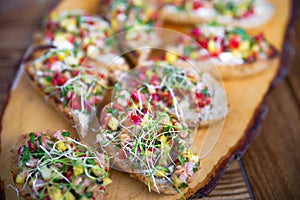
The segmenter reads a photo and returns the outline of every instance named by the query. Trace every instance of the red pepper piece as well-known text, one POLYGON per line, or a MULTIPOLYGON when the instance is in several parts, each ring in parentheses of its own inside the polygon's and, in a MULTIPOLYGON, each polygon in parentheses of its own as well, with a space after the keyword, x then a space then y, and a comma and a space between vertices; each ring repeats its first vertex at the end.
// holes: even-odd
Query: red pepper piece
POLYGON ((238 48, 242 39, 241 38, 239 35, 234 35, 236 36, 232 36, 229 41, 229 46, 231 49, 235 49, 238 48))
POLYGON ((193 4, 193 9, 196 10, 202 7, 203 7, 203 3, 200 1, 194 1, 193 4))
POLYGON ((56 85, 60 86, 64 85, 67 81, 67 78, 61 74, 57 73, 54 77, 52 81, 52 83, 54 86, 58 86, 56 85))
POLYGON ((29 141, 28 142, 27 141, 28 147, 30 151, 34 151, 36 149, 35 144, 34 144, 29 141))
POLYGON ((207 49, 208 47, 208 38, 203 38, 198 41, 198 42, 202 48, 203 48, 207 49))
POLYGON ((255 40, 259 43, 263 41, 264 40, 264 36, 263 33, 258 34, 256 37, 255 35, 255 40))

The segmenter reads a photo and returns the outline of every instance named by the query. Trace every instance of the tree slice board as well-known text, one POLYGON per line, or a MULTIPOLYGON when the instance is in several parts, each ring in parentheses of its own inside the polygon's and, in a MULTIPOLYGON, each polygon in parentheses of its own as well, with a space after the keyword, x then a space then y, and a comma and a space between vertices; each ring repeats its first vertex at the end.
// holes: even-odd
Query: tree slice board
MULTIPOLYGON (((224 85, 230 105, 230 114, 225 120, 223 130, 218 141, 210 153, 206 157, 201 160, 201 169, 197 174, 196 178, 189 188, 182 190, 187 198, 196 193, 200 196, 205 195, 214 187, 224 170, 229 163, 238 152, 244 152, 254 138, 256 129, 264 115, 265 111, 261 106, 272 84, 278 75, 280 63, 279 60, 263 72, 254 76, 238 79, 225 81, 224 85)), ((2 118, 0 169, 0 175, 4 183, 1 188, 1 194, 5 194, 7 199, 16 199, 16 194, 12 189, 8 189, 7 185, 13 183, 12 177, 10 173, 10 149, 17 139, 19 135, 32 131, 37 131, 61 129, 66 129, 71 131, 75 137, 77 133, 68 122, 48 104, 32 86, 28 78, 24 73, 23 66, 20 66, 19 70, 10 91, 2 118)), ((136 180, 131 178, 128 174, 112 170, 111 171, 113 182, 106 190, 105 199, 181 199, 179 194, 174 196, 160 195, 154 192, 149 192, 147 187, 136 180)), ((259 29, 251 30, 255 33, 262 31, 265 33, 267 39, 272 42, 277 49, 282 50, 284 41, 284 37, 290 17, 291 5, 291 1, 271 0, 275 7, 275 11, 272 20, 259 29)), ((59 3, 55 10, 61 11, 66 10, 83 9, 92 13, 96 13, 100 4, 97 0, 92 0, 87 3, 79 0, 64 0, 59 3)), ((202 129, 195 139, 194 145, 200 147, 205 136, 206 129, 202 129)))

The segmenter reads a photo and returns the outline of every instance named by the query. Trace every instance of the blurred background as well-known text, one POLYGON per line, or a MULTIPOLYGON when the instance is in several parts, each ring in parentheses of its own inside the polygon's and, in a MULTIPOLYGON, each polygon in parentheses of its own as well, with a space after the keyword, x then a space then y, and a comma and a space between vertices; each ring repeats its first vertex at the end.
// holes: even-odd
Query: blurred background
MULTIPOLYGON (((257 199, 300 199, 299 182, 300 184, 300 73, 300 2, 294 0, 292 22, 292 29, 288 30, 289 36, 286 40, 285 50, 295 54, 294 60, 286 60, 286 64, 292 63, 288 76, 272 90, 267 99, 266 104, 269 110, 262 128, 262 132, 253 143, 242 159, 248 176, 250 185, 252 189, 252 193, 248 192, 239 164, 235 161, 230 166, 214 191, 206 199, 249 199, 253 196, 257 199)), ((34 0, 1 0, 0 5, 0 107, 1 113, 4 110, 6 101, 9 97, 9 89, 15 77, 23 55, 31 43, 33 34, 38 29, 41 19, 47 12, 58 1, 34 0)))

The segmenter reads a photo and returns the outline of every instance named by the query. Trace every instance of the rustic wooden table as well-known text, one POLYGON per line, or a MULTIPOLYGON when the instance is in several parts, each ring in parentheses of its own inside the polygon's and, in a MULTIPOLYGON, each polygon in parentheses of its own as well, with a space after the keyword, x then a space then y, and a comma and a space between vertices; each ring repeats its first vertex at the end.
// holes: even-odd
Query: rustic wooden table
MULTIPOLYGON (((294 21, 294 34, 293 47, 296 53, 290 72, 286 79, 282 82, 272 91, 267 100, 267 104, 269 111, 263 126, 261 135, 255 140, 241 161, 234 160, 222 178, 217 186, 206 199, 248 199, 252 198, 259 199, 300 199, 300 192, 299 188, 300 182, 300 97, 300 36, 300 13, 295 12, 294 21)), ((5 103, 9 86, 15 76, 15 72, 26 49, 30 45, 34 31, 37 29, 42 17, 53 3, 45 0, 29 0, 25 1, 15 0, 2 0, 0 3, 0 64, 0 111, 5 103)), ((294 9, 300 11, 300 1, 295 1, 294 9)))

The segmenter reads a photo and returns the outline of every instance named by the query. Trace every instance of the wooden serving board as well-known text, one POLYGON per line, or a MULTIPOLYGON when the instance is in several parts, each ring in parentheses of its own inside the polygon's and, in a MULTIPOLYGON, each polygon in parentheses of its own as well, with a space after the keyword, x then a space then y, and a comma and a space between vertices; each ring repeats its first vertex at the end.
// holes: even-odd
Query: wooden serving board
MULTIPOLYGON (((266 95, 279 70, 279 61, 265 71, 257 75, 240 79, 224 81, 224 84, 230 105, 230 114, 225 120, 224 128, 217 143, 209 155, 201 160, 201 168, 194 181, 189 188, 183 191, 187 198, 200 190, 202 195, 211 190, 220 176, 220 169, 224 169, 233 157, 242 147, 246 148, 245 141, 249 139, 250 130, 254 125, 261 113, 261 106, 266 95)), ((28 78, 24 73, 23 66, 21 66, 11 89, 5 109, 2 117, 0 169, 0 174, 1 178, 4 182, 4 187, 0 191, 2 195, 4 191, 7 199, 16 199, 16 194, 12 189, 8 189, 7 185, 13 183, 12 177, 10 173, 10 148, 16 141, 19 135, 27 132, 48 130, 65 129, 69 130, 75 135, 75 131, 67 121, 49 105, 44 100, 36 90, 31 85, 28 78)), ((154 192, 149 193, 147 187, 136 180, 131 178, 127 174, 112 170, 111 171, 113 182, 107 189, 105 196, 106 199, 181 199, 180 195, 171 196, 159 195, 154 192)), ((268 39, 277 48, 281 50, 283 45, 284 37, 290 17, 291 5, 291 1, 272 0, 275 7, 275 12, 272 20, 259 29, 252 30, 253 33, 263 31, 268 39)), ((91 13, 97 13, 98 0, 89 0, 89 3, 79 0, 64 0, 54 9, 58 11, 78 9, 83 9, 91 13)), ((200 145, 205 136, 205 130, 201 130, 195 140, 195 145, 200 145)))

